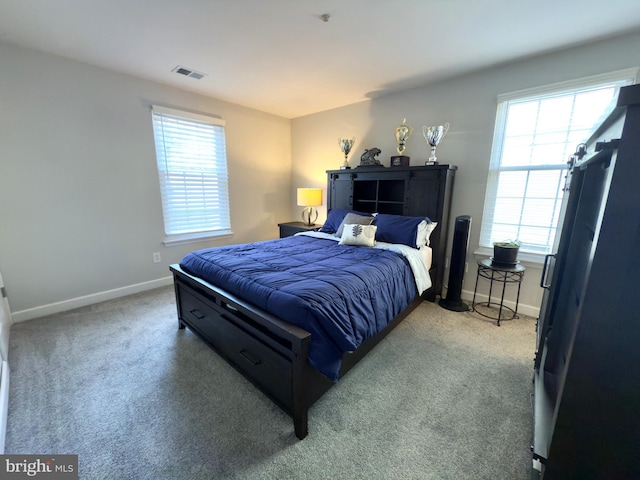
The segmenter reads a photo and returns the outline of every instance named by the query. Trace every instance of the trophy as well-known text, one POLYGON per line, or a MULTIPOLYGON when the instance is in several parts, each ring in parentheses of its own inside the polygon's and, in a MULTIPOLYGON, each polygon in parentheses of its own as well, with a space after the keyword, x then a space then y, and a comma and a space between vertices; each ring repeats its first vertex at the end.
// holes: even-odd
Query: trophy
POLYGON ((355 137, 350 138, 352 139, 340 138, 338 139, 338 143, 341 149, 344 154, 344 162, 340 169, 349 169, 351 168, 348 162, 348 155, 352 148, 355 141, 355 137))
POLYGON ((425 165, 437 165, 437 160, 435 154, 437 146, 446 134, 449 128, 450 123, 445 123, 444 126, 423 126, 423 135, 427 142, 431 147, 431 153, 429 158, 425 163, 425 165))
POLYGON ((398 144, 397 150, 398 154, 397 156, 392 156, 390 160, 391 166, 408 166, 409 164, 410 157, 404 155, 405 149, 405 144, 408 139, 413 131, 413 127, 406 125, 406 117, 400 126, 395 129, 395 137, 398 144))

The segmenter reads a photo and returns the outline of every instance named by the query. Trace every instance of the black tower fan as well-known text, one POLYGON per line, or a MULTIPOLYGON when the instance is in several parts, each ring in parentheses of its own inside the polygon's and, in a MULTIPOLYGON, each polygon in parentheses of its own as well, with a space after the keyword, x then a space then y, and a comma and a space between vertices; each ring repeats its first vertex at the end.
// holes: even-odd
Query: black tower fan
POLYGON ((460 312, 469 311, 469 306, 461 301, 461 296, 462 286, 465 269, 466 254, 471 222, 471 217, 466 215, 456 217, 454 229, 454 234, 451 257, 448 288, 446 298, 440 300, 439 305, 448 310, 460 312))

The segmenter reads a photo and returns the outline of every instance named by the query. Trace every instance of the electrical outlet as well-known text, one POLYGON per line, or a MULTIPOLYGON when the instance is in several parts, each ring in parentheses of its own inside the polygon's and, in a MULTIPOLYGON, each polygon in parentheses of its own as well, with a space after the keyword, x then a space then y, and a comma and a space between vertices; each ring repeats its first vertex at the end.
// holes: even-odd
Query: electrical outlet
POLYGON ((160 252, 154 252, 153 255, 153 262, 156 263, 160 263, 161 261, 161 256, 160 252))
POLYGON ((468 273, 468 262, 465 262, 465 273, 468 273))

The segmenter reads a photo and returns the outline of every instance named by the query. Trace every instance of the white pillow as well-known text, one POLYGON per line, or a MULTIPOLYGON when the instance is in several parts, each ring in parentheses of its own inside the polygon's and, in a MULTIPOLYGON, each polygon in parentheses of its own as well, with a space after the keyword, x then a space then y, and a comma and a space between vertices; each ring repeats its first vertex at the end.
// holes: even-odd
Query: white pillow
POLYGON ((339 244, 357 246, 362 246, 373 247, 375 244, 375 234, 378 227, 374 225, 344 224, 343 232, 339 244))
POLYGON ((430 245, 430 236, 434 229, 437 227, 438 223, 436 222, 427 222, 426 220, 419 223, 417 229, 416 246, 417 244, 419 248, 425 245, 428 246, 430 245))
POLYGON ((365 216, 359 215, 351 212, 346 215, 336 231, 335 236, 341 237, 343 232, 344 226, 348 224, 354 224, 369 225, 374 222, 374 217, 370 216, 365 216))

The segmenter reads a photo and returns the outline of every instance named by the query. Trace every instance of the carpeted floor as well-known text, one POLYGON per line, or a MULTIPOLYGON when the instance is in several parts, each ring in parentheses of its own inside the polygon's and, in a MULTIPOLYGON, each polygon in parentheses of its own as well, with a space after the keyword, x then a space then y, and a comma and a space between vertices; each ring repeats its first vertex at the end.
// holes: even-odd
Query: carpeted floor
POLYGON ((188 330, 178 330, 172 286, 12 326, 10 350, 11 381, 6 453, 78 454, 80 479, 341 479, 526 480, 530 478, 532 427, 530 399, 536 320, 528 318, 504 321, 501 327, 473 313, 454 313, 426 301, 310 410, 308 438, 300 442, 295 438, 291 419, 188 330))

